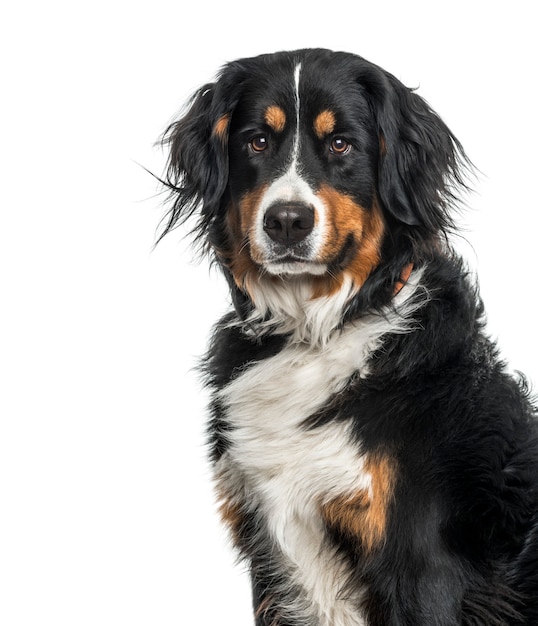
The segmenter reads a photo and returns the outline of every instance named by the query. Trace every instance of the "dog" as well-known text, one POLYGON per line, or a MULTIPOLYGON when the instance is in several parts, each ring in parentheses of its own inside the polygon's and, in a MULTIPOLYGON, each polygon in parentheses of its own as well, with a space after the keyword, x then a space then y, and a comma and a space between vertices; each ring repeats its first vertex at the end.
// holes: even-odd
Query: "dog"
POLYGON ((197 90, 184 113, 169 126, 161 139, 169 154, 163 181, 170 196, 162 236, 192 217, 195 239, 227 278, 234 308, 216 324, 202 370, 211 393, 208 440, 220 513, 240 558, 247 564, 252 583, 253 611, 256 626, 497 626, 538 624, 538 420, 526 378, 509 374, 485 328, 485 313, 474 278, 449 241, 456 228, 455 214, 473 169, 458 139, 423 99, 385 70, 353 54, 314 48, 245 58, 225 65, 214 81, 197 90))

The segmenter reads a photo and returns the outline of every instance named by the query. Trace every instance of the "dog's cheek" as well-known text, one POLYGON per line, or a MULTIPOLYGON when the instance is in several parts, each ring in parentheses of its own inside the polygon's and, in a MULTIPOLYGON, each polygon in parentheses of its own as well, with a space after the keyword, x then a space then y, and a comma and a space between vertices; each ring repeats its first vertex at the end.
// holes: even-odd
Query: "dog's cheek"
POLYGON ((264 194, 266 190, 266 186, 262 186, 244 194, 238 204, 239 227, 241 235, 241 247, 251 256, 254 261, 259 262, 263 260, 262 252, 257 237, 257 226, 259 218, 260 205, 264 194))
POLYGON ((346 273, 350 276, 357 287, 362 286, 374 269, 378 266, 381 261, 381 251, 385 229, 385 225, 382 213, 378 206, 375 203, 374 206, 368 213, 363 223, 363 234, 356 254, 347 268, 346 273))
POLYGON ((226 216, 226 224, 228 247, 224 255, 226 259, 225 263, 229 268, 238 287, 244 289, 252 279, 258 275, 258 266, 255 260, 261 256, 256 246, 254 234, 256 227, 257 212, 264 189, 260 189, 252 192, 248 192, 236 203, 232 203, 228 206, 226 216))
POLYGON ((340 192, 330 187, 322 187, 318 194, 327 209, 324 230, 322 237, 324 242, 319 255, 321 261, 330 261, 337 258, 340 271, 350 277, 358 289, 362 285, 381 260, 381 247, 385 227, 381 210, 375 201, 371 209, 366 209, 356 202, 348 195, 340 192), (344 257, 339 259, 348 242, 352 242, 350 249, 344 257))
POLYGON ((326 208, 326 216, 322 234, 323 245, 320 251, 320 260, 335 258, 343 248, 350 235, 357 241, 361 240, 364 226, 364 216, 365 210, 353 200, 350 196, 340 192, 333 188, 324 185, 317 194, 326 208))

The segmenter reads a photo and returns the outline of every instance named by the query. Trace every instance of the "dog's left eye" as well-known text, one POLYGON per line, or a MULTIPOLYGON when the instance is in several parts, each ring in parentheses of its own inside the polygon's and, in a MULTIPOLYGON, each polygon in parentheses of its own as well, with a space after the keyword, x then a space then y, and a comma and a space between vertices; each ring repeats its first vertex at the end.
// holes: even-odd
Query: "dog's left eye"
POLYGON ((267 148, 268 144, 268 139, 266 135, 261 134, 255 137, 249 142, 249 146, 253 152, 257 153, 262 152, 267 148))
POLYGON ((329 148, 332 153, 340 155, 347 154, 351 148, 351 144, 345 139, 341 137, 334 137, 331 142, 329 148))

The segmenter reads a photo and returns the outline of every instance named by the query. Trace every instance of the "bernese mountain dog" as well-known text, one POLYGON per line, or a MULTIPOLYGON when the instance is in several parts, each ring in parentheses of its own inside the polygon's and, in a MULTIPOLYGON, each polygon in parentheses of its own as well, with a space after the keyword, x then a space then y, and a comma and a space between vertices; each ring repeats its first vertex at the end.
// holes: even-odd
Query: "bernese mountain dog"
POLYGON ((163 181, 171 195, 161 235, 194 216, 196 239, 226 276, 234 308, 217 323, 202 367, 211 395, 208 439, 220 514, 251 576, 256 626, 538 626, 538 420, 524 377, 510 374, 485 329, 484 311, 475 281, 449 241, 455 229, 454 214, 473 168, 456 137, 423 99, 382 68, 350 53, 308 49, 246 58, 227 64, 215 80, 199 89, 186 110, 161 137, 169 153, 163 181))

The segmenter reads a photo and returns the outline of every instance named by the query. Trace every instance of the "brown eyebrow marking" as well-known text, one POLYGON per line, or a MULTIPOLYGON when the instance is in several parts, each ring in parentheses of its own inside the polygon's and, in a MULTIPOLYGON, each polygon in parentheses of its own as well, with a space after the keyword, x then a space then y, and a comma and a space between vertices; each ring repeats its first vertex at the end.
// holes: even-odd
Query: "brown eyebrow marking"
POLYGON ((276 105, 271 105, 266 109, 265 114, 265 122, 276 132, 282 132, 285 126, 286 122, 286 115, 283 109, 276 105))
POLYGON ((336 124, 336 120, 335 116, 333 112, 329 110, 325 110, 318 114, 318 115, 314 121, 314 130, 319 139, 323 138, 329 134, 334 130, 336 124))

